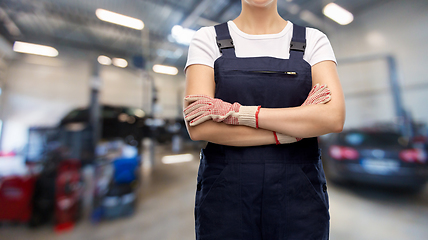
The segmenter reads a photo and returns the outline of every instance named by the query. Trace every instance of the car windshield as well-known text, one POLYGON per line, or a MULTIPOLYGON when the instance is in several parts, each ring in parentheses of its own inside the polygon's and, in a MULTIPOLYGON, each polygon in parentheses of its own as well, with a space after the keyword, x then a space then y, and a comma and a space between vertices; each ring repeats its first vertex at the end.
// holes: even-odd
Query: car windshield
POLYGON ((395 147, 401 148, 408 147, 409 143, 408 138, 404 137, 397 133, 387 132, 347 132, 349 133, 342 134, 340 138, 342 142, 343 142, 347 145, 353 146, 368 147, 378 147, 382 148, 395 147))
POLYGON ((102 117, 105 118, 115 118, 120 114, 120 110, 115 108, 105 107, 102 110, 102 117))
POLYGON ((87 109, 77 109, 72 111, 63 119, 68 120, 77 119, 81 119, 88 118, 88 115, 89 113, 87 109))

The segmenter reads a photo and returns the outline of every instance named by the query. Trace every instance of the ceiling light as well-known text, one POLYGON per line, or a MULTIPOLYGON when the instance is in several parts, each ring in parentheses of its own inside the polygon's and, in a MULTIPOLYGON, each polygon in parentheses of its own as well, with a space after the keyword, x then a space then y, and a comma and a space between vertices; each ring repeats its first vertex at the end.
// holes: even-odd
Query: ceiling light
POLYGON ((153 71, 157 73, 172 75, 177 75, 178 71, 179 70, 175 67, 162 65, 159 65, 157 64, 153 66, 153 71))
POLYGON ((196 31, 191 29, 185 28, 179 25, 175 25, 171 30, 171 34, 175 41, 178 43, 186 45, 189 45, 196 31))
POLYGON ((103 65, 111 65, 112 61, 109 57, 102 55, 100 55, 97 59, 100 64, 103 65))
POLYGON ((144 27, 144 22, 139 19, 134 18, 124 15, 102 9, 97 9, 95 13, 96 15, 100 20, 108 22, 127 27, 132 28, 138 30, 142 30, 144 27))
POLYGON ((326 5, 323 10, 323 14, 341 25, 346 25, 352 22, 353 20, 353 14, 348 11, 345 9, 334 3, 330 3, 326 5))
POLYGON ((191 154, 179 154, 181 155, 176 155, 164 156, 161 161, 165 164, 169 164, 185 162, 189 162, 193 160, 193 155, 191 154))
POLYGON ((124 68, 128 66, 128 62, 125 59, 121 58, 113 58, 112 63, 113 61, 113 65, 118 66, 116 67, 124 68))
POLYGON ((23 42, 17 41, 16 40, 13 46, 13 50, 16 52, 31 54, 45 56, 51 57, 55 57, 58 56, 58 52, 55 48, 48 46, 23 42))

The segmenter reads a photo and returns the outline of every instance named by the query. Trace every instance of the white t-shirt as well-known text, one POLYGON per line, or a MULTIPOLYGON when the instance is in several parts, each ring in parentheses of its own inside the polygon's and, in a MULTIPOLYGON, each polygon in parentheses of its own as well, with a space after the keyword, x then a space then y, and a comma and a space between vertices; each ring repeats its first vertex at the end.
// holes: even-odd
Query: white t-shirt
MULTIPOLYGON (((285 28, 281 32, 274 34, 253 35, 244 33, 237 27, 233 21, 228 21, 229 32, 234 43, 235 51, 236 56, 241 58, 250 57, 273 57, 283 59, 289 59, 289 48, 293 30, 293 24, 289 21, 285 28)), ((193 64, 201 64, 214 67, 214 62, 221 54, 216 43, 216 34, 214 26, 203 27, 196 32, 190 44, 188 54, 187 62, 185 68, 193 64)), ((333 50, 329 41, 326 35, 317 29, 306 27, 306 47, 303 58, 312 66, 319 62, 327 60, 332 60, 337 64, 333 50)))

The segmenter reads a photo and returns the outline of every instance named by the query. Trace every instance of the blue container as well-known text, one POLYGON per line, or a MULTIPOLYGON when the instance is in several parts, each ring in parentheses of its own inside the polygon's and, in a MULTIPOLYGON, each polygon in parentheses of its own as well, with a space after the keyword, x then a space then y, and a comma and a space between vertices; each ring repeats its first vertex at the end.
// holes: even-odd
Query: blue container
POLYGON ((140 164, 140 157, 135 157, 133 158, 120 158, 116 159, 113 163, 114 169, 114 182, 117 183, 130 183, 138 179, 138 171, 140 164))

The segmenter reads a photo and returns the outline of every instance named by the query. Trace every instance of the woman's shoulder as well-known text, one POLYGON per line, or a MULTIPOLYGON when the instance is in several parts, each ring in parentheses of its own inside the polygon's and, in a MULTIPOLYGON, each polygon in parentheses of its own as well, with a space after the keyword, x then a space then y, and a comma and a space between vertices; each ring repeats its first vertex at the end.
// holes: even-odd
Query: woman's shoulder
POLYGON ((214 68, 214 63, 215 59, 219 57, 220 53, 218 50, 216 43, 216 35, 215 30, 213 26, 203 27, 196 31, 189 46, 187 62, 185 68, 185 69, 189 66, 193 64, 201 64, 209 66, 214 68))
POLYGON ((194 38, 200 39, 204 39, 209 40, 215 39, 216 35, 214 26, 209 26, 205 27, 202 27, 194 33, 194 38))
POLYGON ((318 29, 310 27, 306 27, 306 44, 305 55, 304 57, 312 66, 319 62, 327 60, 333 61, 337 63, 331 44, 326 34, 318 29))
POLYGON ((318 29, 310 27, 306 27, 306 38, 309 39, 317 39, 326 37, 326 34, 318 29))
POLYGON ((199 50, 204 51, 213 57, 214 57, 216 49, 217 49, 216 38, 216 34, 214 26, 209 26, 207 27, 201 27, 199 30, 198 29, 194 35, 190 45, 190 49, 198 48, 199 50))
POLYGON ((202 27, 198 30, 196 32, 194 35, 190 45, 192 45, 189 47, 196 47, 209 52, 212 54, 216 49, 217 48, 216 41, 216 34, 214 26, 210 26, 206 27, 202 27))

